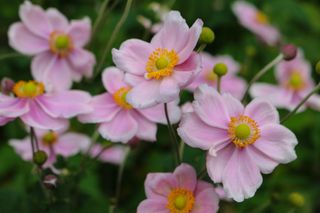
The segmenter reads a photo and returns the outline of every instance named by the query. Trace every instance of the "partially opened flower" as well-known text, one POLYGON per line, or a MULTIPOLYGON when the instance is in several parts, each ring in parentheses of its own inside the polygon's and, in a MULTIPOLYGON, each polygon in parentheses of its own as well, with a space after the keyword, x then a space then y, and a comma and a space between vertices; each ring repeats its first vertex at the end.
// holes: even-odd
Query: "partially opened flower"
POLYGON ((91 24, 89 18, 85 18, 81 20, 74 20, 69 23, 65 16, 52 7, 45 11, 40 7, 33 4, 26 0, 20 7, 19 14, 22 21, 12 24, 8 33, 9 39, 9 43, 13 48, 22 53, 28 55, 35 56, 32 61, 32 76, 38 81, 44 82, 47 86, 47 90, 63 90, 68 89, 72 86, 72 81, 80 81, 82 76, 91 77, 96 59, 92 53, 84 49, 90 38, 91 30, 91 24))
MULTIPOLYGON (((274 85, 266 83, 256 83, 252 86, 250 90, 250 94, 254 97, 262 97, 268 100, 277 107, 281 108, 285 108, 289 110, 293 110, 314 87, 315 85, 313 80, 311 76, 311 68, 310 63, 306 61, 303 57, 301 51, 298 56, 294 59, 290 61, 285 61, 281 62, 276 66, 275 73, 278 85, 274 85)), ((320 110, 320 95, 312 95, 300 110, 301 111, 308 107, 320 110)))
POLYGON ((280 163, 288 163, 296 158, 294 148, 297 143, 295 135, 287 128, 279 124, 279 116, 277 111, 269 102, 259 99, 255 99, 245 107, 240 102, 229 94, 225 94, 221 95, 210 87, 206 85, 201 85, 195 93, 195 100, 193 104, 194 111, 183 115, 178 132, 184 142, 193 147, 200 148, 208 151, 206 163, 208 174, 215 183, 222 183, 227 195, 240 202, 247 198, 252 197, 262 182, 262 178, 261 173, 271 173, 276 166, 280 163))
POLYGON ((90 151, 90 156, 94 158, 98 156, 98 160, 105 162, 114 164, 119 165, 122 163, 125 157, 126 153, 126 147, 118 145, 112 146, 105 149, 102 145, 98 144, 94 144, 96 145, 93 145, 90 151))
POLYGON ((88 103, 91 99, 89 94, 85 92, 76 90, 63 91, 54 93, 46 93, 44 84, 36 81, 20 81, 15 84, 12 92, 12 96, 0 94, 0 120, 2 125, 16 118, 20 118, 23 122, 29 126, 42 129, 49 129, 56 130, 61 128, 66 125, 68 119, 82 113, 87 113, 92 110, 88 103))
POLYGON ((243 26, 251 31, 269 45, 273 45, 277 44, 280 40, 280 35, 278 31, 275 27, 270 24, 269 19, 262 11, 260 11, 254 6, 247 2, 243 1, 239 0, 241 1, 236 1, 232 6, 233 11, 239 20, 239 21, 243 26))
POLYGON ((127 95, 127 100, 129 104, 137 108, 141 108, 153 106, 159 103, 166 103, 178 99, 179 95, 180 89, 188 85, 195 76, 200 70, 201 65, 200 56, 193 51, 196 45, 202 29, 202 20, 197 20, 190 29, 178 11, 171 11, 166 17, 162 28, 152 39, 150 43, 136 39, 131 39, 126 41, 120 46, 119 50, 115 49, 112 50, 113 60, 117 67, 126 72, 126 81, 132 86, 132 90, 127 95))
MULTIPOLYGON (((137 109, 135 108, 127 102, 127 95, 131 90, 131 86, 124 82, 124 72, 114 67, 105 69, 102 76, 104 86, 107 90, 109 92, 93 97, 91 104, 94 110, 87 114, 82 115, 78 118, 83 122, 97 123, 101 124, 99 128, 99 132, 104 138, 113 142, 121 142, 126 143, 135 137, 148 141, 156 141, 157 123, 161 123, 166 124, 166 121, 163 104, 143 109, 137 109)), ((177 101, 174 101, 168 104, 170 120, 174 123, 177 123, 180 119, 181 114, 180 109, 177 105, 177 101)))
POLYGON ((145 191, 147 199, 141 202, 138 207, 137 213, 209 213, 214 213, 218 211, 219 205, 218 207, 219 199, 215 191, 214 186, 204 181, 198 180, 194 168, 187 164, 182 164, 177 167, 173 173, 149 173, 145 181, 145 191))
POLYGON ((217 89, 217 75, 213 71, 214 66, 218 63, 223 63, 227 66, 228 70, 227 74, 221 78, 221 92, 225 92, 231 94, 238 99, 241 99, 244 94, 245 89, 246 85, 245 81, 236 75, 240 68, 240 65, 231 57, 226 55, 216 56, 212 56, 207 53, 201 53, 202 64, 202 68, 199 74, 192 82, 192 83, 187 86, 187 89, 193 91, 199 86, 204 83, 216 89, 217 89))
MULTIPOLYGON (((35 129, 35 133, 38 141, 39 149, 47 153, 48 159, 43 166, 46 167, 51 167, 55 163, 57 155, 62 155, 60 156, 67 157, 72 156, 87 149, 90 143, 90 138, 83 134, 75 133, 65 131, 67 130, 65 127, 56 131, 35 129)), ((32 161, 33 156, 31 144, 30 137, 27 137, 23 139, 10 139, 9 143, 21 157, 24 161, 32 161)))

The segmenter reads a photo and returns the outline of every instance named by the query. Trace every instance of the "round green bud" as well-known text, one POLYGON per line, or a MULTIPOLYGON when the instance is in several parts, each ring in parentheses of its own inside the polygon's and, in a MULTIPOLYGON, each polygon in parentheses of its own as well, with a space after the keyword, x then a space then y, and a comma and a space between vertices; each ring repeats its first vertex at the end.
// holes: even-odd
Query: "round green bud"
POLYGON ((214 66, 213 71, 217 76, 221 77, 227 74, 228 70, 228 67, 223 63, 218 63, 214 66))
POLYGON ((317 73, 320 74, 320 59, 317 63, 315 68, 317 73))
POLYGON ((39 166, 41 166, 46 162, 48 157, 46 153, 47 152, 45 152, 41 150, 40 150, 36 152, 35 152, 33 156, 33 162, 39 166))
POLYGON ((289 201, 294 205, 297 207, 301 207, 304 206, 305 202, 305 200, 303 196, 300 193, 296 192, 292 192, 294 193, 290 193, 289 197, 289 201))
POLYGON ((199 42, 203 44, 209 44, 213 42, 215 38, 215 35, 213 31, 208 27, 204 27, 203 26, 202 31, 200 35, 199 42))

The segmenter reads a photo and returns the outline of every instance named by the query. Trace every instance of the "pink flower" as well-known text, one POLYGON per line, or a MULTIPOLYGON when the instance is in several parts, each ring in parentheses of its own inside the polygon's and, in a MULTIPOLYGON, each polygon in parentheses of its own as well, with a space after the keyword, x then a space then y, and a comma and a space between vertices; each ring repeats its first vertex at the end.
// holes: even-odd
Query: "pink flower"
POLYGON ((252 5, 247 2, 243 1, 236 1, 233 5, 232 7, 233 11, 239 20, 241 24, 242 25, 254 33, 269 45, 274 45, 279 42, 280 38, 280 35, 278 31, 275 27, 271 25, 267 16, 261 11, 260 11, 252 5))
MULTIPOLYGON (((275 106, 281 108, 285 108, 289 110, 293 110, 314 87, 314 82, 311 76, 311 67, 309 63, 303 57, 301 51, 300 54, 294 59, 290 61, 285 61, 281 62, 276 66, 276 70, 275 75, 279 85, 273 85, 265 83, 256 83, 251 87, 250 94, 254 97, 262 97, 268 100, 275 106)), ((320 95, 313 95, 300 110, 301 111, 308 107, 320 110, 320 95)))
MULTIPOLYGON (((38 140, 39 149, 47 153, 48 159, 44 165, 44 167, 51 167, 55 163, 57 155, 60 155, 64 157, 68 157, 76 154, 88 148, 90 142, 90 138, 83 134, 68 132, 66 132, 67 129, 66 126, 64 128, 57 131, 35 129, 36 136, 38 140)), ((30 138, 29 136, 23 139, 12 139, 8 142, 22 158, 23 160, 27 161, 31 161, 33 156, 30 138)))
POLYGON ((113 60, 119 69, 123 70, 127 73, 125 79, 133 88, 127 95, 127 99, 128 103, 137 108, 141 108, 153 106, 159 103, 166 103, 178 99, 179 97, 180 88, 184 87, 189 84, 194 77, 200 70, 201 63, 200 56, 193 51, 196 45, 202 29, 202 20, 197 20, 190 29, 178 11, 171 11, 165 19, 164 24, 160 31, 154 36, 150 43, 145 42, 137 39, 131 39, 126 41, 121 45, 119 50, 115 49, 112 50, 113 60))
POLYGON ((240 102, 229 94, 220 94, 206 85, 202 85, 195 91, 195 100, 193 103, 194 112, 184 113, 178 132, 183 141, 192 147, 200 148, 204 150, 208 150, 206 166, 209 175, 215 183, 222 183, 227 195, 240 202, 247 198, 252 197, 257 189, 262 183, 262 177, 260 173, 271 173, 276 166, 280 163, 288 163, 296 158, 294 148, 297 143, 295 135, 287 128, 279 124, 279 116, 277 111, 269 102, 259 99, 255 99, 245 107, 240 102))
POLYGON ((19 117, 24 123, 35 128, 56 130, 61 128, 66 125, 68 119, 82 113, 89 113, 92 109, 88 104, 91 98, 88 93, 81 91, 74 90, 57 92, 58 93, 45 93, 45 89, 44 84, 34 81, 20 81, 15 84, 12 92, 14 96, 0 95, 0 123, 3 125, 12 120, 19 117))
POLYGON ((98 155, 99 155, 98 159, 101 161, 114 164, 120 165, 123 161, 125 157, 126 153, 126 147, 118 145, 113 146, 108 148, 103 151, 103 146, 100 145, 100 144, 96 144, 91 148, 90 152, 90 156, 94 158, 95 157, 98 155))
POLYGON ((197 179, 195 170, 189 164, 182 164, 177 167, 173 173, 149 173, 145 181, 145 191, 147 199, 141 202, 138 207, 137 213, 202 213, 214 213, 218 211, 219 205, 218 207, 219 200, 214 188, 211 184, 197 179))
POLYGON ((238 99, 241 99, 244 94, 245 88, 246 88, 246 84, 244 80, 236 76, 236 75, 240 68, 240 66, 234 59, 229 56, 225 55, 217 56, 214 57, 207 53, 201 53, 202 63, 202 68, 200 74, 193 80, 191 84, 187 86, 187 89, 193 91, 200 85, 204 83, 212 87, 217 88, 217 76, 213 73, 213 69, 216 63, 224 63, 228 68, 228 73, 222 77, 221 82, 221 91, 224 92, 229 93, 238 99))
MULTIPOLYGON (((102 136, 106 139, 115 142, 119 142, 126 143, 135 137, 148 141, 155 141, 156 139, 157 123, 161 123, 166 124, 163 104, 148 108, 142 109, 136 109, 127 102, 127 95, 131 90, 131 86, 124 82, 124 72, 114 67, 109 67, 103 73, 102 78, 104 86, 109 93, 106 93, 93 97, 91 104, 94 110, 90 113, 82 115, 79 117, 82 122, 98 123, 100 124, 99 131, 102 136)), ((180 119, 181 114, 180 109, 177 105, 177 102, 171 102, 169 105, 169 115, 170 119, 173 123, 177 123, 180 119)))
POLYGON ((72 86, 72 81, 80 81, 82 76, 91 77, 95 63, 95 58, 93 54, 82 48, 89 42, 91 31, 91 26, 89 18, 85 18, 82 20, 74 20, 69 23, 65 16, 52 7, 45 11, 41 7, 34 5, 26 0, 20 7, 19 14, 22 21, 12 24, 8 33, 9 39, 9 43, 13 48, 22 53, 28 55, 35 56, 32 61, 32 76, 38 81, 44 82, 47 86, 47 90, 63 90, 68 89, 72 86))

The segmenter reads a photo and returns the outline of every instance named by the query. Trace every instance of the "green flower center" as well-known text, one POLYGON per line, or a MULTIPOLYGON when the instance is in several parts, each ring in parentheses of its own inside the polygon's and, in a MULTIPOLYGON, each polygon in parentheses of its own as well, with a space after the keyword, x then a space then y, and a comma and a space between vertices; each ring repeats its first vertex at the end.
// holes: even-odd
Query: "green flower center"
POLYGON ((246 124, 242 123, 244 124, 239 124, 235 129, 235 134, 237 138, 242 140, 246 139, 250 136, 251 132, 251 131, 250 127, 246 124))
POLYGON ((47 132, 44 136, 43 134, 42 140, 45 145, 53 145, 57 140, 57 135, 54 131, 51 131, 47 132))
POLYGON ((69 48, 70 43, 70 39, 69 36, 65 35, 62 34, 62 35, 57 36, 55 41, 55 45, 57 49, 61 50, 65 50, 65 49, 69 48))
POLYGON ((183 195, 179 195, 175 198, 174 205, 176 208, 177 209, 181 210, 184 209, 187 203, 187 198, 183 195))
POLYGON ((160 70, 166 68, 169 64, 169 62, 167 58, 163 56, 162 56, 156 60, 156 68, 160 70))
POLYGON ((293 72, 291 75, 288 83, 290 87, 294 88, 292 89, 298 89, 296 90, 303 88, 304 84, 303 78, 302 77, 300 73, 298 72, 293 72))

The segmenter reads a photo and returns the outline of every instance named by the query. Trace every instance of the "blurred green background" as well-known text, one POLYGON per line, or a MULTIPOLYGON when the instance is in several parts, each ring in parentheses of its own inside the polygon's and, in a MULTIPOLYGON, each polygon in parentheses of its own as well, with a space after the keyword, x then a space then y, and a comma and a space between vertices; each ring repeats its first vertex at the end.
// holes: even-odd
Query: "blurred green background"
MULTIPOLYGON (((69 175, 61 176, 58 187, 52 191, 52 203, 46 200, 37 181, 38 177, 34 173, 34 169, 32 164, 21 159, 7 143, 10 138, 22 138, 27 134, 19 121, 16 121, 0 128, 1 139, 0 150, 0 212, 108 212, 110 200, 114 195, 117 172, 117 167, 109 164, 94 162, 87 166, 83 174, 76 176, 72 173, 78 169, 81 156, 76 156, 67 160, 59 159, 57 167, 69 169, 69 175)), ((320 113, 308 110, 291 119, 286 125, 298 135, 299 143, 296 148, 298 159, 288 165, 279 165, 271 175, 264 175, 264 181, 254 197, 241 203, 220 202, 220 212, 320 212, 320 113), (304 198, 304 205, 298 206, 289 201, 289 195, 294 192, 299 192, 304 198)), ((237 20, 230 10, 231 0, 170 0, 158 2, 181 12, 184 17, 190 25, 198 18, 203 19, 204 23, 215 31, 216 39, 206 50, 212 54, 230 54, 243 65, 240 75, 248 80, 263 66, 278 54, 278 49, 265 46, 257 41, 254 35, 239 25, 237 20)), ((256 0, 251 2, 264 11, 269 17, 271 21, 281 32, 285 41, 295 44, 303 49, 306 57, 313 65, 320 59, 320 2, 316 0, 256 0)), ((134 213, 139 202, 145 198, 143 184, 146 174, 150 172, 165 172, 173 170, 173 162, 170 147, 169 136, 165 126, 160 126, 156 143, 148 143, 142 142, 133 148, 125 167, 123 183, 118 212, 125 213, 134 213)), ((11 23, 19 21, 18 12, 19 5, 24 1, 14 0, 0 0, 0 77, 9 77, 15 80, 30 79, 30 58, 23 56, 11 56, 16 52, 8 46, 7 31, 11 23)), ((113 47, 119 47, 120 43, 129 38, 143 38, 150 39, 150 35, 146 34, 145 30, 137 20, 137 15, 143 15, 157 23, 158 19, 150 9, 151 0, 134 0, 129 16, 117 36, 113 47)), ((70 19, 77 19, 88 15, 94 23, 103 0, 34 0, 31 2, 39 4, 45 8, 50 7, 56 7, 70 19)), ((108 8, 114 4, 112 11, 108 9, 98 30, 92 37, 89 49, 93 51, 99 61, 112 32, 123 12, 126 0, 110 0, 108 8)), ((184 161, 193 165, 199 172, 204 162, 204 152, 186 147, 184 157, 184 161)), ((88 91, 93 95, 104 92, 99 75, 95 79, 85 80, 80 84, 75 84, 73 88, 79 88, 88 91)), ((83 125, 73 120, 71 129, 90 135, 94 132, 95 125, 83 125)), ((273 72, 269 72, 262 80, 269 82, 274 82, 273 72)), ((105 67, 112 65, 110 52, 104 62, 105 67)), ((189 100, 192 96, 187 93, 183 93, 182 102, 189 100)), ((319 82, 319 77, 313 72, 314 79, 319 82)), ((283 116, 287 111, 280 111, 283 116)), ((204 179, 211 181, 208 177, 204 179)))

